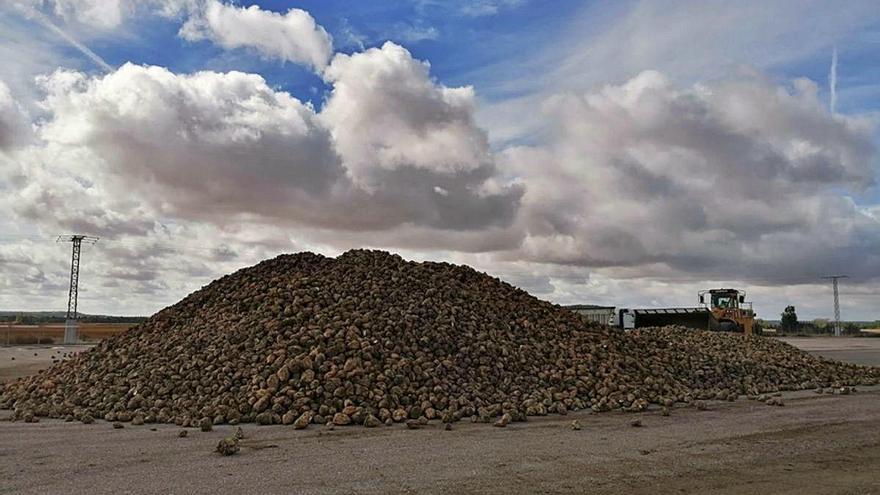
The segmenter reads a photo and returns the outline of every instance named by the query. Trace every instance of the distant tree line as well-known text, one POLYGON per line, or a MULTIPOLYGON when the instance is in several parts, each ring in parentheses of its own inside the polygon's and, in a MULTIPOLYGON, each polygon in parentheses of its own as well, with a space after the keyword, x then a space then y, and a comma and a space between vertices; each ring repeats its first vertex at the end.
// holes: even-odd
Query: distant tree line
MULTIPOLYGON (((58 323, 65 323, 65 315, 50 314, 20 313, 13 314, 9 313, 4 314, 0 314, 0 323, 13 323, 23 325, 34 325, 58 323)), ((117 316, 95 315, 80 315, 79 321, 83 323, 139 323, 145 321, 148 317, 140 316, 117 316)))
MULTIPOLYGON (((829 335, 834 333, 834 322, 827 319, 815 319, 811 321, 799 321, 797 317, 795 306, 787 306, 781 315, 781 319, 778 323, 770 321, 760 320, 756 323, 763 329, 775 329, 778 335, 829 335)), ((876 329, 880 328, 880 319, 872 322, 841 322, 841 333, 844 335, 849 335, 870 336, 860 331, 864 329, 876 329)))

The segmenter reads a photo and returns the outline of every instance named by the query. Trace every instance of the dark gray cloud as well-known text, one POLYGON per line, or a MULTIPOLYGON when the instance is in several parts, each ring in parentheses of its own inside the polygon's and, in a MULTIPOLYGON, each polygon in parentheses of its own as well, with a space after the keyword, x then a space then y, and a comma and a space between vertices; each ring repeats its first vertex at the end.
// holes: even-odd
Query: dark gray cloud
POLYGON ((527 187, 520 218, 527 235, 522 254, 529 260, 607 268, 610 274, 615 267, 644 267, 646 276, 661 266, 685 276, 723 277, 735 275, 745 280, 800 284, 817 273, 846 266, 868 278, 879 278, 880 223, 843 194, 864 190, 874 182, 875 151, 868 126, 861 120, 828 114, 817 99, 814 84, 799 80, 790 88, 781 88, 757 77, 680 89, 657 72, 645 72, 619 86, 607 86, 591 93, 559 95, 545 104, 546 144, 506 150, 505 169, 526 178, 527 187))

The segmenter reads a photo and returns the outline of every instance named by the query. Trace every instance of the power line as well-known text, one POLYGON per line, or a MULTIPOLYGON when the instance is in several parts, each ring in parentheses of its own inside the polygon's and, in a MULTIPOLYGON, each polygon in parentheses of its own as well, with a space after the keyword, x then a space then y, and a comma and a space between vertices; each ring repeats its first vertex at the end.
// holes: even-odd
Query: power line
POLYGON ((834 315, 835 327, 834 331, 836 337, 841 335, 840 311, 839 302, 838 280, 844 278, 849 278, 845 275, 836 275, 834 276, 823 276, 822 279, 829 279, 832 281, 833 291, 834 315))

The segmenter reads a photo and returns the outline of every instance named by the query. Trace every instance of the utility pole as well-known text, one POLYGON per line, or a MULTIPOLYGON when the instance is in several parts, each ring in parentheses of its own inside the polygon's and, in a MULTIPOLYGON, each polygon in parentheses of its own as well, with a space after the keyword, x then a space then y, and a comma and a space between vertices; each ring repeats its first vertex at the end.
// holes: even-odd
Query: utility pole
POLYGON ((78 327, 77 322, 78 316, 77 309, 79 272, 81 249, 82 243, 95 244, 99 239, 95 237, 83 235, 60 235, 55 242, 72 242, 72 256, 70 277, 69 296, 65 323, 64 344, 75 344, 77 340, 77 333, 78 327))
POLYGON ((840 310, 839 303, 838 280, 844 278, 849 278, 845 275, 836 275, 834 276, 825 276, 820 278, 825 279, 829 279, 832 281, 834 306, 834 318, 835 326, 834 330, 835 336, 841 336, 840 310))

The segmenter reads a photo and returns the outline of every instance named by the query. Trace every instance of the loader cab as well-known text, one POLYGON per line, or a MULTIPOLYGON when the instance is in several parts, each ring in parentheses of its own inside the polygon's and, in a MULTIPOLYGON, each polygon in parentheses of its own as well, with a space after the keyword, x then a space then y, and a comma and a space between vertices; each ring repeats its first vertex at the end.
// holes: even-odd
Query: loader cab
MULTIPOLYGON (((709 291, 711 308, 728 309, 736 309, 744 302, 745 296, 734 290, 726 291, 713 291, 709 291)), ((701 294, 701 303, 704 303, 705 296, 701 294)))
POLYGON ((739 332, 751 334, 754 318, 754 314, 750 302, 746 302, 746 293, 735 289, 712 289, 699 292, 698 296, 700 304, 708 308, 719 322, 719 328, 723 331, 739 332))

